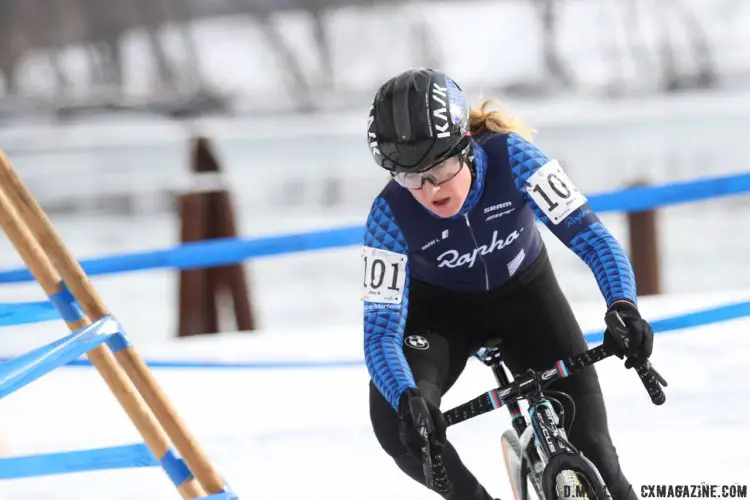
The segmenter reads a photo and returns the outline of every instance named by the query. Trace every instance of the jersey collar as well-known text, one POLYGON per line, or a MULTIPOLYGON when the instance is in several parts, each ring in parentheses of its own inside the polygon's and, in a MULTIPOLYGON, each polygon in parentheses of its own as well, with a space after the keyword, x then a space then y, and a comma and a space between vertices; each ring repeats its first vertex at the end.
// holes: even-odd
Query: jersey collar
POLYGON ((482 195, 484 190, 487 165, 487 159, 486 154, 482 148, 472 138, 472 149, 474 157, 474 176, 470 190, 462 207, 459 211, 453 218, 462 217, 472 211, 477 204, 482 195))

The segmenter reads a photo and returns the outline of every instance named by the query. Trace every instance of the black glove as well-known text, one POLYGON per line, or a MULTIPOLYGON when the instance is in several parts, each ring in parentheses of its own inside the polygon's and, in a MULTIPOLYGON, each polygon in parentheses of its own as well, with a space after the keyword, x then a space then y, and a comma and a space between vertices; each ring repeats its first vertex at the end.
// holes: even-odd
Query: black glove
POLYGON ((605 317, 607 328, 604 335, 603 344, 607 350, 620 358, 627 357, 625 367, 630 368, 641 365, 651 356, 653 348, 653 331, 650 325, 640 315, 636 306, 629 302, 619 301, 611 305, 605 317))
POLYGON ((399 432, 401 441, 406 447, 411 455, 421 461, 423 457, 422 449, 425 443, 425 436, 430 445, 431 454, 439 454, 446 442, 446 424, 442 413, 438 407, 425 399, 418 389, 408 389, 401 395, 398 414, 400 418, 399 432))

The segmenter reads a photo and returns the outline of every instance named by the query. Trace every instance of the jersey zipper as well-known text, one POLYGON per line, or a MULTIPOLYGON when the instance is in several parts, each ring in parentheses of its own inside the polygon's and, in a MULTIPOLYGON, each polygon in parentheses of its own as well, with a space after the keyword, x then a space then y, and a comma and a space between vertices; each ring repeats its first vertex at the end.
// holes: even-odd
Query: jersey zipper
POLYGON ((485 281, 486 285, 486 290, 488 291, 490 290, 489 283, 488 267, 479 250, 479 246, 476 239, 472 228, 470 223, 468 214, 463 214, 468 228, 472 238, 475 244, 475 247, 477 251, 477 255, 481 261, 484 268, 485 281))

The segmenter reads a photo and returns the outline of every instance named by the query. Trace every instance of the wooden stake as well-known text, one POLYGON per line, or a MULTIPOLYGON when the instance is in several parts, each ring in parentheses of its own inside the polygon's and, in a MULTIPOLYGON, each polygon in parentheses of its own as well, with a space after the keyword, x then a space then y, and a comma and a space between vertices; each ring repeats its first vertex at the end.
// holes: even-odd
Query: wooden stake
MULTIPOLYGON (((218 332, 219 328, 217 305, 213 287, 210 282, 208 268, 180 270, 179 275, 179 314, 178 337, 184 337, 218 332)), ((181 243, 203 241, 210 230, 208 216, 209 209, 208 199, 205 193, 190 193, 180 196, 181 243)))
MULTIPOLYGON (((116 361, 106 345, 100 345, 86 354, 142 436, 154 456, 161 458, 170 450, 171 446, 154 416, 116 361)), ((18 213, 4 191, 0 188, 0 224, 7 235, 46 294, 53 295, 61 291, 61 282, 60 277, 42 248, 21 219, 18 213)), ((205 495, 204 490, 194 480, 190 479, 178 487, 183 498, 189 499, 205 495)), ((70 330, 74 332, 91 324, 91 320, 85 317, 68 323, 70 330)))
MULTIPOLYGON (((250 294, 245 272, 245 266, 241 263, 208 269, 210 275, 215 275, 214 282, 215 289, 214 293, 218 301, 223 289, 231 299, 236 323, 236 329, 240 331, 253 331, 256 327, 255 320, 251 304, 250 294)), ((233 206, 229 192, 225 189, 219 192, 209 194, 211 201, 210 205, 213 234, 211 238, 229 238, 238 236, 233 206)))
MULTIPOLYGON (((9 199, 5 198, 5 203, 11 210, 15 205, 39 244, 35 248, 25 237, 14 243, 19 250, 24 249, 29 269, 33 264, 38 271, 40 261, 37 254, 44 256, 43 249, 59 273, 48 274, 55 271, 49 265, 37 279, 46 291, 56 292, 51 285, 58 286, 60 274, 69 289, 92 322, 110 314, 108 309, 92 285, 80 265, 71 255, 44 212, 23 183, 4 153, 0 149, 0 185, 7 190, 9 199)), ((114 356, 153 412, 194 476, 208 494, 219 494, 224 488, 224 481, 211 464, 207 456, 179 416, 164 392, 159 386, 146 364, 131 345, 118 351, 114 356)), ((129 397, 123 406, 138 420, 139 431, 143 426, 143 437, 155 447, 153 452, 159 459, 168 448, 162 446, 157 430, 151 428, 152 422, 148 421, 145 411, 133 397, 129 397)), ((129 396, 124 376, 117 379, 111 389, 129 396)), ((117 371, 104 361, 97 361, 106 376, 111 377, 117 371)), ((19 220, 11 220, 8 228, 12 231, 17 227, 24 227, 19 220)), ((190 493, 193 497, 204 495, 196 488, 190 493)), ((106 354, 93 354, 99 357, 106 359, 106 354)))
MULTIPOLYGON (((654 295, 660 293, 660 263, 658 245, 657 212, 652 209, 647 211, 635 212, 629 212, 627 216, 629 235, 630 258, 633 266, 635 279, 637 284, 638 295, 654 295)), ((643 181, 638 181, 632 186, 644 186, 648 184, 643 181)))
MULTIPOLYGON (((233 308, 236 328, 242 331, 250 331, 256 328, 246 277, 245 266, 241 263, 229 265, 180 271, 179 308, 179 337, 203 334, 213 334, 223 330, 219 316, 224 300, 228 301, 233 308)), ((198 137, 193 140, 190 169, 194 182, 193 191, 180 195, 181 242, 185 243, 238 236, 233 205, 229 191, 222 183, 220 165, 212 151, 209 140, 204 137, 198 137)))

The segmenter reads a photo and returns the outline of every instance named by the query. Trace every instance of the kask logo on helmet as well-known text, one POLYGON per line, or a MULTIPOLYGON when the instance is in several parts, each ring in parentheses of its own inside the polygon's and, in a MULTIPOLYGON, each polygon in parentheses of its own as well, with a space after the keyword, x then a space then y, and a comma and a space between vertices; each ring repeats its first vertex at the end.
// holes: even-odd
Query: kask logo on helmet
POLYGON ((498 230, 493 231, 493 236, 489 248, 485 245, 480 245, 471 252, 461 254, 455 249, 448 250, 437 257, 438 264, 438 268, 446 267, 453 268, 460 267, 466 265, 471 269, 474 265, 479 254, 486 255, 506 247, 516 241, 524 230, 524 226, 512 232, 504 239, 498 239, 498 230))
POLYGON ((372 125, 374 121, 374 104, 371 104, 369 111, 368 121, 367 125, 368 131, 369 146, 371 150, 372 156, 377 158, 381 154, 378 145, 377 138, 376 134, 372 130, 372 125))
POLYGON ((440 86, 434 81, 431 98, 442 106, 433 110, 432 115, 434 119, 433 124, 434 130, 438 138, 442 138, 449 137, 451 134, 448 129, 450 125, 450 121, 447 115, 448 109, 448 105, 447 101, 448 97, 448 88, 440 86))

